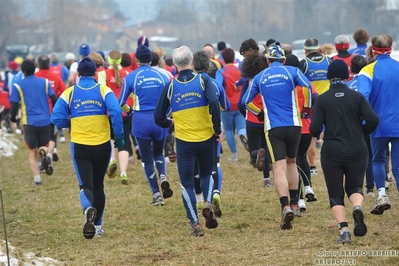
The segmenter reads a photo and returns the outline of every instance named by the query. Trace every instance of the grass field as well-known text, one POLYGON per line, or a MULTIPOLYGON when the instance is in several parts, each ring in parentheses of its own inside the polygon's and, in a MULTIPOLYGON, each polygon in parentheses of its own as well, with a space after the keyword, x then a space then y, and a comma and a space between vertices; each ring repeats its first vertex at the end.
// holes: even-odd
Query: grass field
MULTIPOLYGON (((393 207, 381 216, 368 214, 374 204, 374 198, 366 196, 364 206, 369 233, 363 238, 354 237, 351 245, 337 245, 338 229, 330 209, 322 172, 320 166, 318 175, 313 177, 314 189, 319 201, 307 203, 307 210, 301 218, 295 218, 292 231, 281 231, 279 227, 281 218, 278 198, 274 187, 264 187, 261 174, 248 163, 248 156, 239 143, 239 160, 237 164, 226 162, 230 155, 226 142, 221 159, 223 172, 222 207, 223 215, 219 220, 219 228, 210 230, 205 228, 205 236, 199 239, 188 235, 190 227, 182 203, 176 164, 167 164, 168 176, 175 194, 172 198, 165 200, 165 207, 154 207, 149 204, 152 198, 140 162, 136 160, 130 164, 128 174, 130 183, 126 186, 121 185, 118 179, 104 179, 107 199, 103 225, 105 236, 87 240, 82 235, 83 216, 80 208, 78 187, 69 154, 69 144, 58 144, 60 161, 54 163, 54 174, 50 176, 42 175, 43 186, 34 186, 27 159, 27 151, 20 141, 19 149, 13 157, 1 157, 1 175, 0 186, 3 192, 9 244, 17 248, 12 254, 17 257, 26 252, 33 252, 38 256, 54 258, 61 265, 315 265, 399 265, 399 213, 396 206, 399 197, 395 184, 391 184, 389 194, 393 207), (386 254, 381 252, 396 251, 386 254)), ((3 226, 0 226, 0 238, 4 240, 3 226)), ((347 203, 347 212, 351 213, 351 207, 347 203)), ((350 226, 354 222, 349 215, 350 226)), ((202 216, 200 222, 204 224, 202 216)))

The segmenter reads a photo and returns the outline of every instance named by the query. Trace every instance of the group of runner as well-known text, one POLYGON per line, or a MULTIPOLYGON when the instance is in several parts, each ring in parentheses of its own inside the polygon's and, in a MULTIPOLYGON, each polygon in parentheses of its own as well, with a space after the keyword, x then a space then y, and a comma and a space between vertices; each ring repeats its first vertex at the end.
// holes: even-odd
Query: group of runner
POLYGON ((385 190, 385 168, 388 143, 392 144, 392 169, 395 177, 398 165, 394 149, 398 132, 393 122, 397 114, 392 106, 381 102, 384 97, 392 99, 396 96, 394 89, 397 79, 385 70, 396 67, 396 61, 389 57, 392 46, 392 37, 383 34, 373 37, 371 48, 367 48, 369 36, 366 30, 360 28, 352 36, 359 46, 349 51, 349 39, 345 34, 335 37, 336 55, 331 58, 323 52, 316 38, 308 38, 304 44, 305 58, 300 61, 290 50, 271 38, 264 47, 252 39, 243 41, 239 50, 244 60, 236 58, 235 51, 222 42, 217 45, 218 55, 212 45, 206 43, 201 50, 194 53, 186 46, 177 47, 172 54, 173 65, 165 64, 165 52, 161 47, 151 52, 148 39, 144 36, 138 39, 136 52, 131 54, 113 50, 106 53, 92 52, 88 44, 80 45, 78 62, 69 54, 68 68, 60 64, 57 54, 43 55, 37 59, 28 58, 19 64, 10 61, 4 89, 9 94, 11 123, 17 122, 19 109, 25 140, 29 150, 29 161, 36 185, 41 185, 40 169, 49 175, 53 174, 53 161, 59 160, 56 152, 57 128, 70 128, 72 158, 80 189, 81 208, 85 215, 84 236, 89 239, 103 234, 102 221, 105 205, 104 176, 115 177, 119 165, 121 184, 128 184, 127 166, 133 155, 133 141, 152 195, 151 205, 163 206, 166 199, 174 195, 167 177, 166 161, 177 162, 181 185, 183 202, 191 225, 190 233, 195 236, 204 235, 196 210, 201 208, 207 229, 218 227, 217 217, 222 216, 221 205, 222 171, 219 160, 223 131, 231 154, 228 163, 239 162, 236 144, 237 140, 245 146, 249 163, 263 173, 264 186, 275 186, 281 206, 281 230, 292 230, 292 221, 307 209, 304 198, 309 202, 317 201, 311 181, 311 174, 317 174, 315 157, 317 144, 324 140, 321 152, 321 161, 333 213, 340 228, 339 243, 349 243, 351 238, 345 213, 343 179, 345 175, 345 190, 354 206, 353 215, 355 236, 363 236, 367 232, 362 207, 364 178, 367 168, 367 192, 372 194, 375 181, 379 196, 371 214, 381 214, 391 206, 385 190), (331 108, 322 100, 332 97, 339 102, 331 108), (354 174, 345 164, 354 165, 359 162, 354 174), (360 92, 348 93, 349 88, 360 92), (272 169, 274 183, 269 177, 272 169), (368 152, 359 152, 365 147, 368 152))

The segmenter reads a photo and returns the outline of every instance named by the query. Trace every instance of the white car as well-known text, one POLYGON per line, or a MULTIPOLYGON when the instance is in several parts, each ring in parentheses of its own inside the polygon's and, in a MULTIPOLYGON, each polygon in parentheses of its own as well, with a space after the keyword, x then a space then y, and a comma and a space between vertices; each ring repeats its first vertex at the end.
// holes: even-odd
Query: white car
POLYGON ((303 39, 299 40, 296 40, 291 43, 292 53, 297 56, 299 60, 305 59, 304 44, 306 40, 307 39, 303 39))

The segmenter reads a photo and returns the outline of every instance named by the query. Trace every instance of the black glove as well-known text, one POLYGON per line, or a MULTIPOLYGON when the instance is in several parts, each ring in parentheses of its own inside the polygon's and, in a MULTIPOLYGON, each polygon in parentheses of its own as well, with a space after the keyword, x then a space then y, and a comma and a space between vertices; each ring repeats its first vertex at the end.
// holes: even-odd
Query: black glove
POLYGON ((257 116, 257 117, 260 122, 264 122, 264 118, 265 114, 263 110, 261 110, 257 116))

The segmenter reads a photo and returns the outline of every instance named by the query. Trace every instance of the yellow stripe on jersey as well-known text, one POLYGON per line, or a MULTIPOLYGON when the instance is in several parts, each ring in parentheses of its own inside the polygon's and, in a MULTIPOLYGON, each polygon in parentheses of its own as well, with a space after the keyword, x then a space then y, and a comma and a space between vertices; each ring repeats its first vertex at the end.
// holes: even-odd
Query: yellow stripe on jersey
POLYGON ((202 106, 200 107, 192 108, 175 112, 173 112, 173 116, 175 127, 175 134, 176 138, 186 141, 195 142, 199 142, 207 140, 213 136, 214 134, 213 126, 211 116, 209 113, 209 106, 202 106), (201 128, 198 128, 200 124, 201 128))
MULTIPOLYGON (((270 141, 269 139, 268 132, 266 129, 265 133, 265 137, 267 146, 269 151, 271 161, 272 165, 275 161, 275 158, 272 146, 270 141)), ((266 166, 264 167, 268 167, 270 166, 266 166)))
POLYGON ((374 69, 376 62, 376 61, 372 63, 367 65, 366 66, 362 68, 361 73, 368 77, 371 81, 373 78, 374 73, 374 69))
POLYGON ((24 96, 21 88, 18 84, 14 83, 14 85, 17 89, 20 96, 21 106, 21 110, 22 116, 21 121, 23 125, 25 125, 27 124, 27 120, 26 107, 24 96))

